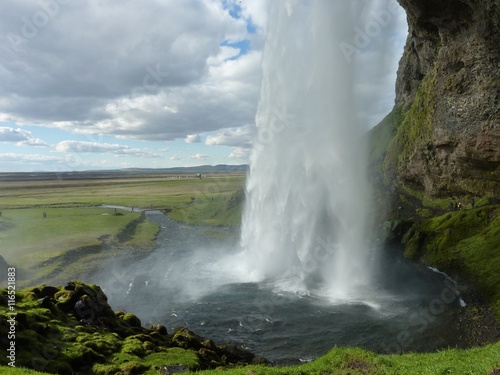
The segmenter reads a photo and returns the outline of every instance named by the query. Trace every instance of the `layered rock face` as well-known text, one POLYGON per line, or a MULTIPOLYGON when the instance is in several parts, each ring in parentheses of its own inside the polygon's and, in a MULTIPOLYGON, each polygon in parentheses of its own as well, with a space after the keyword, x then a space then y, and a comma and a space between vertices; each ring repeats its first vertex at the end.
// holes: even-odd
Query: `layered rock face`
POLYGON ((398 0, 406 11, 409 25, 409 35, 399 69, 396 87, 396 106, 401 106, 406 115, 390 148, 386 160, 387 177, 396 177, 400 184, 424 192, 431 197, 467 194, 475 195, 500 194, 500 1, 494 0, 398 0))

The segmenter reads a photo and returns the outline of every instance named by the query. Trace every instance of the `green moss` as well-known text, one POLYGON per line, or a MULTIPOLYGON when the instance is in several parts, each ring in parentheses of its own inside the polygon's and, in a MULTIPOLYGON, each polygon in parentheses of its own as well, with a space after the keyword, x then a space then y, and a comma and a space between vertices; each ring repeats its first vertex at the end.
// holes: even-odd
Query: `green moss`
POLYGON ((395 106, 392 110, 380 123, 370 130, 368 134, 369 154, 369 164, 379 164, 385 157, 389 146, 391 142, 396 135, 399 128, 403 121, 404 117, 400 106, 395 106))
POLYGON ((143 362, 147 367, 153 368, 163 366, 178 365, 182 365, 188 367, 192 371, 196 371, 200 369, 200 365, 198 357, 195 352, 191 350, 187 350, 180 348, 170 348, 158 353, 154 353, 149 355, 144 358, 143 362))
POLYGON ((435 96, 436 72, 434 71, 423 79, 418 89, 414 100, 412 106, 408 112, 404 114, 404 118, 388 148, 384 166, 386 178, 390 179, 394 178, 393 173, 400 168, 404 168, 411 163, 415 152, 424 149, 430 143, 433 126, 433 119, 436 100, 435 96))
POLYGON ((142 345, 142 342, 136 338, 132 337, 130 337, 126 339, 125 340, 122 347, 122 353, 123 353, 136 356, 141 358, 145 356, 145 351, 142 345))
POLYGON ((120 318, 132 327, 140 328, 141 326, 141 322, 139 318, 133 314, 129 313, 127 313, 125 314, 120 316, 120 318))
POLYGON ((480 208, 447 213, 438 217, 423 220, 415 225, 403 238, 403 242, 406 246, 405 255, 412 258, 420 257, 427 263, 449 273, 459 275, 466 278, 476 285, 479 289, 495 308, 496 315, 500 320, 500 311, 499 307, 500 293, 498 286, 500 282, 500 253, 498 249, 500 242, 500 206, 485 206, 480 208))

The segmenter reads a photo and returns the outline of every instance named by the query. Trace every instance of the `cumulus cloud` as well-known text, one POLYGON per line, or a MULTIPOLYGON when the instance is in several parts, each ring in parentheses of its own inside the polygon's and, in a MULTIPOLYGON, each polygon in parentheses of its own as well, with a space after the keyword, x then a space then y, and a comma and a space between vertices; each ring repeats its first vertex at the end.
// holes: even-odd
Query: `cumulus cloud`
POLYGON ((243 125, 252 122, 260 87, 260 53, 256 51, 242 51, 237 47, 221 46, 221 42, 235 43, 252 37, 247 29, 248 21, 240 17, 232 17, 222 1, 212 0, 203 1, 151 0, 147 5, 131 1, 110 0, 96 5, 92 2, 70 2, 59 6, 58 12, 42 27, 25 26, 25 19, 32 24, 32 16, 41 10, 40 5, 30 0, 15 1, 0 14, 0 118, 21 124, 31 124, 63 128, 72 132, 110 134, 126 138, 153 140, 171 140, 218 129, 243 125))
POLYGON ((91 153, 112 154, 118 156, 152 157, 154 158, 161 157, 160 155, 143 150, 129 147, 124 145, 103 143, 76 141, 63 141, 58 143, 55 148, 57 152, 66 153, 91 153))
POLYGON ((247 126, 237 128, 227 129, 214 135, 207 136, 205 143, 209 145, 227 146, 243 148, 249 148, 251 145, 251 141, 253 137, 253 132, 251 127, 247 126))
POLYGON ((15 143, 20 146, 27 146, 46 147, 50 147, 47 143, 40 139, 33 136, 31 132, 18 128, 17 129, 10 127, 0 127, 0 142, 11 142, 15 143))
MULTIPOLYGON (((50 146, 21 127, 35 125, 62 129, 71 133, 109 135, 122 139, 159 140, 184 140, 188 143, 205 141, 207 145, 234 147, 230 158, 244 158, 255 128, 254 122, 260 92, 262 51, 266 32, 268 0, 150 0, 145 4, 130 0, 86 1, 53 1, 15 0, 0 13, 0 122, 21 126, 0 132, 0 141, 29 146, 50 146), (41 12, 47 13, 47 22, 40 26, 32 18, 41 12), (57 4, 51 15, 41 4, 57 4)), ((382 27, 380 33, 364 47, 357 50, 354 63, 359 67, 355 89, 361 121, 373 126, 393 105, 395 73, 406 31, 404 11, 392 12, 390 25, 382 27), (372 63, 383 56, 381 65, 372 63)), ((92 152, 120 156, 124 155, 154 157, 152 152, 110 144, 93 145, 81 143, 59 143, 55 148, 81 151, 59 151, 78 153, 92 152)), ((354 1, 364 10, 357 27, 363 30, 377 6, 393 8, 396 0, 354 1)), ((290 0, 292 8, 298 1, 290 0)))
POLYGON ((250 150, 247 148, 243 148, 237 147, 233 149, 233 150, 229 155, 228 157, 234 159, 241 159, 247 161, 248 161, 250 154, 250 150))
POLYGON ((192 135, 187 135, 185 138, 185 142, 188 143, 200 143, 201 141, 201 136, 198 134, 190 134, 192 135))
POLYGON ((192 159, 203 160, 204 160, 208 158, 208 155, 198 153, 189 157, 192 159))

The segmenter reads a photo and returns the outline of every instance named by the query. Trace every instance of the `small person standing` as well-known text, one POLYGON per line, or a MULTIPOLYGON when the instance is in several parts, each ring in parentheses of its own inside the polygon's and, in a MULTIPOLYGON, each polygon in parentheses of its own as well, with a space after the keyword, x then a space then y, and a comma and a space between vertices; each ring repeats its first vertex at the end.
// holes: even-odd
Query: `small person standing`
POLYGON ((475 206, 475 201, 474 196, 471 200, 471 205, 473 210, 475 206))

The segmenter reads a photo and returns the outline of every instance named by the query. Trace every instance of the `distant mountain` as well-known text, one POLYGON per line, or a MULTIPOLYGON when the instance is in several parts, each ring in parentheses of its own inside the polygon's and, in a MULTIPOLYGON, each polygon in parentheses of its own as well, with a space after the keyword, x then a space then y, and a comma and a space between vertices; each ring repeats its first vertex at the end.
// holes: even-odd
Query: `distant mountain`
POLYGON ((91 179, 122 178, 129 177, 129 178, 178 174, 183 175, 196 174, 221 174, 246 173, 248 169, 248 165, 228 165, 222 164, 220 165, 207 165, 188 167, 158 168, 134 168, 111 170, 70 171, 66 172, 0 172, 0 181, 22 181, 45 180, 68 180, 91 179))

